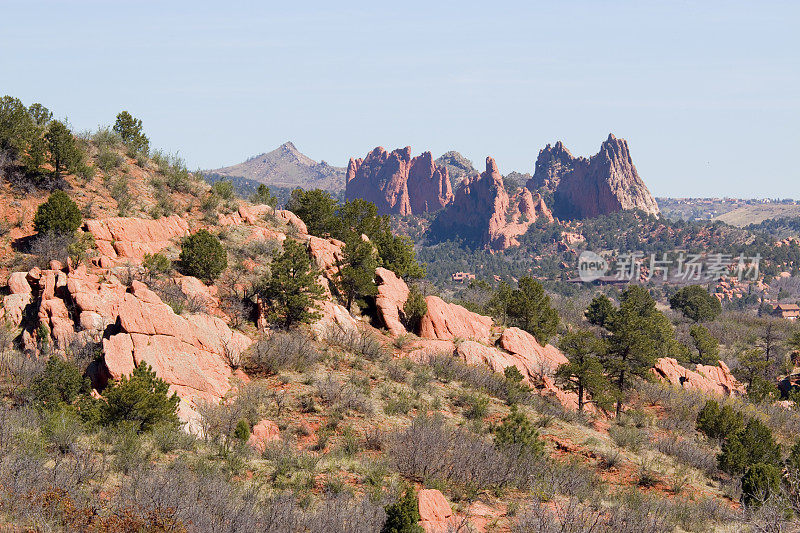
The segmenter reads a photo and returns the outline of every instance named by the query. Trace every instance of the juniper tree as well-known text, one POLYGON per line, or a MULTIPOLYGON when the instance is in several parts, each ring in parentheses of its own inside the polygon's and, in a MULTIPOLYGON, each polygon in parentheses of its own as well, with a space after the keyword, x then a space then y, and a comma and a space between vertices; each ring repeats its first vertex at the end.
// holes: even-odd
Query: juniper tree
POLYGON ((314 268, 304 246, 288 238, 283 245, 283 252, 272 261, 270 274, 259 282, 256 293, 266 306, 266 319, 284 328, 288 328, 298 323, 308 323, 322 316, 317 312, 319 299, 323 297, 324 291, 318 282, 319 272, 314 268))

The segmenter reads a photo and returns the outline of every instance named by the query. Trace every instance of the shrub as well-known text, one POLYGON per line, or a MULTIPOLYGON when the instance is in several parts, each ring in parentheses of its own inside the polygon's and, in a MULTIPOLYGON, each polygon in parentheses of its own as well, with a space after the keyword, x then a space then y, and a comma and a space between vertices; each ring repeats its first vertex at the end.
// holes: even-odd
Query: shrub
POLYGON ((489 400, 485 395, 464 392, 459 394, 455 399, 454 403, 464 408, 464 417, 470 420, 482 419, 487 415, 488 411, 489 400))
POLYGON ((334 324, 325 331, 325 339, 330 343, 339 346, 352 353, 360 356, 370 361, 376 361, 384 359, 388 354, 386 346, 377 335, 365 329, 342 329, 334 324))
POLYGON ((82 219, 80 210, 75 202, 63 191, 54 191, 45 202, 38 207, 34 220, 34 229, 39 233, 47 233, 51 232, 59 234, 65 234, 74 233, 80 226, 82 219))
POLYGON ((122 141, 131 152, 133 154, 142 154, 146 155, 149 151, 149 140, 144 134, 142 128, 142 121, 133 117, 128 111, 122 111, 117 115, 113 131, 119 135, 122 141))
POLYGON ((31 394, 36 402, 48 408, 56 408, 60 405, 72 403, 82 390, 88 390, 88 380, 84 378, 81 371, 74 365, 55 355, 51 355, 44 368, 31 387, 31 394))
POLYGON ((211 188, 212 193, 217 196, 224 200, 232 200, 235 196, 235 192, 232 181, 221 180, 214 183, 211 188))
POLYGON ((744 420, 742 414, 736 411, 730 406, 727 405, 720 408, 718 402, 714 400, 708 400, 697 416, 696 429, 712 439, 721 440, 736 433, 744 428, 744 420))
POLYGON ((248 373, 259 374, 275 374, 284 369, 290 369, 298 371, 304 371, 320 360, 322 355, 318 349, 315 341, 310 335, 302 331, 284 332, 277 331, 257 341, 246 355, 243 366, 248 373))
POLYGON ((641 430, 634 427, 629 427, 614 425, 609 428, 609 434, 615 444, 621 447, 627 448, 634 452, 638 452, 647 440, 646 434, 641 430))
POLYGON ((768 465, 779 465, 781 460, 781 452, 780 445, 775 442, 770 429, 757 419, 751 419, 744 428, 727 438, 722 446, 722 451, 718 457, 719 465, 722 470, 731 474, 739 474, 745 471, 748 467, 760 463, 768 465))
POLYGON ((192 450, 195 444, 195 437, 187 432, 178 424, 167 422, 163 422, 153 426, 150 433, 154 446, 163 453, 170 453, 176 450, 192 450))
POLYGON ((757 463, 749 466, 742 478, 742 499, 745 504, 751 506, 756 506, 765 501, 772 495, 778 492, 781 479, 781 470, 772 464, 757 463))
POLYGON ((544 444, 539 438, 538 432, 522 411, 521 413, 515 405, 511 407, 511 411, 494 430, 496 445, 503 447, 514 447, 528 452, 536 456, 541 456, 544 452, 544 444))
POLYGON ((245 442, 249 439, 251 432, 248 422, 246 420, 240 419, 237 424, 234 430, 234 438, 235 438, 242 442, 245 442))
POLYGON ((417 497, 416 493, 412 487, 408 487, 400 498, 394 503, 385 507, 386 515, 386 521, 380 533, 423 533, 423 529, 419 524, 420 516, 417 497))
POLYGON ((202 229, 196 233, 185 238, 182 244, 180 255, 181 266, 185 274, 209 281, 215 280, 227 266, 227 254, 219 239, 206 230, 202 229))
POLYGON ((424 296, 416 285, 412 285, 410 289, 409 294, 403 306, 404 324, 408 330, 414 332, 418 331, 420 321, 427 312, 427 305, 424 296))
POLYGON ((172 263, 164 254, 160 253, 151 254, 145 253, 143 260, 143 265, 151 276, 161 276, 167 274, 172 268, 172 263))
POLYGON ((679 289, 669 300, 671 308, 680 311, 688 318, 696 322, 712 320, 721 314, 722 308, 719 299, 712 295, 703 287, 699 285, 692 285, 679 289))
POLYGON ((274 195, 272 195, 268 186, 264 184, 259 184, 254 194, 250 197, 250 201, 255 204, 259 204, 268 205, 274 208, 277 204, 278 200, 274 195))
POLYGON ((101 422, 105 425, 113 425, 122 422, 129 422, 138 431, 145 431, 159 423, 166 422, 178 423, 177 410, 179 399, 175 393, 169 395, 169 385, 157 376, 147 363, 141 362, 133 371, 130 376, 123 376, 119 382, 111 382, 103 394, 105 401, 101 407, 101 422))

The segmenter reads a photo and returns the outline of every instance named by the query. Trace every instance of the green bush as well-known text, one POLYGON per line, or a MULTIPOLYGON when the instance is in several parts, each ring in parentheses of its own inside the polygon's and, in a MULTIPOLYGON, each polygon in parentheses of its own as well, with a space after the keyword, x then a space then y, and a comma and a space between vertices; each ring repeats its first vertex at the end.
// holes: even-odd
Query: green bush
POLYGON ((495 442, 498 447, 518 447, 520 452, 526 451, 538 456, 544 455, 544 443, 540 440, 538 432, 531 421, 514 405, 511 408, 510 414, 503 419, 500 425, 494 428, 495 442))
POLYGON ((778 465, 781 461, 781 452, 780 445, 775 442, 770 429, 757 419, 752 419, 747 424, 744 429, 740 430, 727 438, 722 446, 722 450, 718 458, 720 469, 730 474, 740 474, 753 465, 760 463, 768 465, 778 465))
POLYGON ((251 433, 249 425, 247 421, 241 418, 237 423, 237 424, 234 430, 234 438, 235 438, 242 442, 246 442, 249 438, 251 433))
POLYGON ((88 390, 88 380, 84 378, 80 369, 56 355, 51 355, 42 372, 35 381, 30 390, 33 398, 37 403, 48 408, 55 408, 61 405, 72 403, 82 391, 88 390))
POLYGON ((712 320, 721 314, 722 308, 719 299, 712 295, 704 288, 698 285, 692 285, 680 289, 668 300, 672 309, 680 311, 688 318, 696 322, 712 320))
POLYGON ((412 285, 407 298, 403 306, 404 324, 408 330, 414 332, 418 331, 421 320, 428 310, 426 301, 424 296, 416 285, 412 285))
POLYGON ((227 254, 220 240, 205 229, 201 229, 196 233, 185 238, 183 242, 180 254, 181 268, 185 274, 209 281, 218 277, 227 266, 227 254))
POLYGON ((142 130, 142 121, 133 117, 128 111, 122 111, 117 116, 113 131, 118 134, 132 155, 140 154, 147 155, 149 151, 149 140, 144 134, 142 130))
POLYGON ((386 521, 380 533, 423 533, 423 528, 419 525, 420 517, 417 496, 413 488, 409 487, 405 491, 403 495, 394 503, 385 507, 386 515, 386 521))
POLYGON ((159 276, 167 274, 172 268, 172 263, 164 254, 160 253, 151 254, 145 253, 143 260, 143 265, 147 270, 151 276, 159 276))
POLYGON ((721 408, 715 400, 708 400, 698 414, 696 424, 697 430, 703 433, 711 439, 720 440, 735 434, 744 428, 744 419, 741 413, 737 412, 731 407, 727 405, 721 408))
POLYGON ((49 196, 48 200, 38 207, 34 220, 34 229, 39 233, 46 233, 51 232, 61 234, 66 234, 73 233, 80 227, 82 219, 80 210, 76 203, 63 191, 55 191, 49 196))
POLYGON ((756 463, 748 468, 744 474, 741 481, 742 485, 742 500, 746 505, 753 506, 757 506, 766 500, 769 496, 778 492, 781 479, 781 470, 772 464, 756 463))
POLYGON ((100 420, 103 425, 114 425, 122 423, 128 423, 138 431, 146 431, 155 425, 161 423, 178 423, 177 410, 179 399, 175 393, 169 395, 169 385, 157 376, 147 363, 141 362, 133 371, 130 376, 123 376, 119 382, 111 382, 103 393, 105 401, 101 406, 100 420))
POLYGON ((278 201, 276 197, 272 195, 270 190, 268 186, 264 184, 260 184, 257 189, 255 193, 251 196, 250 201, 255 204, 259 204, 268 205, 272 207, 276 206, 278 201))
POLYGON ((235 196, 235 192, 232 181, 222 180, 213 184, 211 188, 212 193, 217 196, 224 200, 232 200, 235 196))

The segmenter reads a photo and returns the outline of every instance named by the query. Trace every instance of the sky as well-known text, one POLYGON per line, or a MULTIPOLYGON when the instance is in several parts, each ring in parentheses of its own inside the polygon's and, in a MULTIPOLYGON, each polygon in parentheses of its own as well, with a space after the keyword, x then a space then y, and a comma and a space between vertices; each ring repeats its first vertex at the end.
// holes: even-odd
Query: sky
POLYGON ((673 1, 381 2, 284 2, 16 1, 0 0, 0 93, 47 106, 79 132, 111 124, 123 108, 142 120, 152 146, 181 155, 192 169, 226 167, 291 140, 306 156, 340 166, 379 145, 390 149, 411 145, 413 153, 458 150, 481 169, 486 155, 495 157, 501 172, 532 172, 537 154, 546 144, 561 140, 574 155, 593 155, 610 132, 628 141, 638 172, 655 196, 716 196, 800 199, 800 2, 673 1))

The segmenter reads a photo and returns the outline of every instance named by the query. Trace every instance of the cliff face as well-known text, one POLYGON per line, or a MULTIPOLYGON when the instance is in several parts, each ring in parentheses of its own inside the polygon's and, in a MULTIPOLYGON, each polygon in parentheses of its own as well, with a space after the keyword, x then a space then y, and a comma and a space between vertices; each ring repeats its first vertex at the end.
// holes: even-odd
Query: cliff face
POLYGON ((530 190, 522 188, 510 197, 505 189, 502 177, 493 158, 487 156, 485 173, 467 179, 457 191, 453 203, 438 216, 433 231, 442 237, 452 236, 474 241, 495 250, 500 250, 519 245, 518 237, 526 232, 532 223, 541 217, 553 221, 552 215, 539 194, 532 194, 530 190))
POLYGON ((448 174, 447 168, 436 165, 429 151, 411 159, 410 147, 387 152, 383 147, 377 147, 370 152, 365 159, 350 158, 346 174, 346 199, 362 198, 374 203, 381 214, 417 215, 424 213, 438 211, 451 202, 453 198, 452 186, 448 174))
POLYGON ((627 143, 624 139, 618 139, 610 134, 598 153, 590 158, 575 157, 559 142, 540 151, 536 164, 534 176, 527 183, 528 189, 535 190, 544 187, 554 192, 554 214, 561 219, 590 218, 623 210, 638 209, 654 215, 660 213, 657 204, 639 175, 632 161, 627 143))

